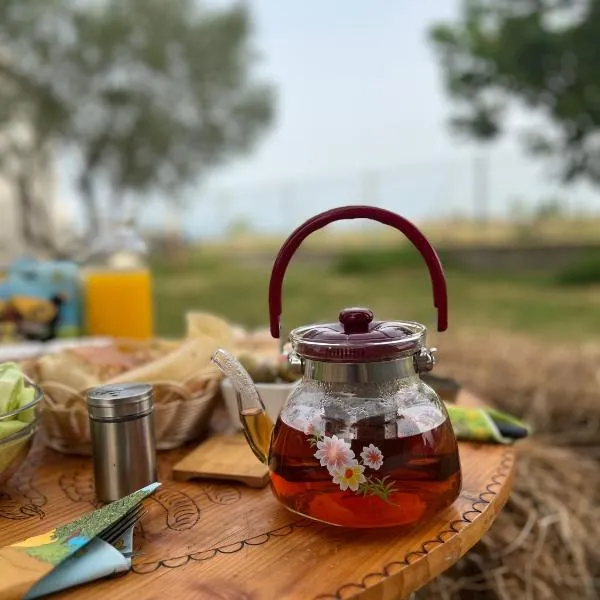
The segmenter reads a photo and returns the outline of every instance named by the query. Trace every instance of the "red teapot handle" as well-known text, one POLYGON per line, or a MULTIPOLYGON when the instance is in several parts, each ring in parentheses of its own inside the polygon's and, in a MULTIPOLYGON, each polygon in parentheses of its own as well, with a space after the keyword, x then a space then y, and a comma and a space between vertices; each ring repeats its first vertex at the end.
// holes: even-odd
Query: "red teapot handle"
POLYGON ((445 331, 447 327, 447 290, 443 267, 436 252, 426 238, 411 222, 397 214, 385 209, 369 206, 351 205, 328 210, 313 217, 297 228, 286 240, 279 251, 274 263, 269 284, 269 306, 271 335, 275 338, 280 338, 280 319, 282 311, 282 293, 283 281, 286 270, 293 255, 306 237, 315 231, 335 221, 362 218, 370 219, 395 228, 404 233, 424 258, 428 267, 433 289, 434 305, 437 309, 438 321, 437 325, 438 331, 445 331))

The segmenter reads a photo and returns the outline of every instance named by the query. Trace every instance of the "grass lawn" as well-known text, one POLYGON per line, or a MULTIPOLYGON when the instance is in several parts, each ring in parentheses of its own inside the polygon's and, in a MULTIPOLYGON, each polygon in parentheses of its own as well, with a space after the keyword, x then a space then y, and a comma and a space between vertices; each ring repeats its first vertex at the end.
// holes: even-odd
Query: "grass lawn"
MULTIPOLYGON (((554 342, 596 339, 600 336, 600 286, 580 287, 562 287, 552 282, 551 278, 538 275, 498 275, 447 269, 449 292, 449 330, 460 327, 513 330, 532 334, 554 342)), ((343 274, 328 265, 316 265, 292 261, 284 284, 283 318, 284 332, 297 325, 327 320, 335 320, 340 309, 348 306, 359 305, 372 307, 378 319, 402 319, 422 321, 434 331, 435 317, 428 275, 424 266, 407 265, 377 273, 343 274)), ((267 292, 271 265, 237 263, 214 251, 189 255, 184 266, 175 267, 159 262, 154 263, 157 322, 157 334, 171 336, 180 335, 184 328, 184 314, 190 310, 209 311, 246 326, 265 326, 268 322, 267 292)))

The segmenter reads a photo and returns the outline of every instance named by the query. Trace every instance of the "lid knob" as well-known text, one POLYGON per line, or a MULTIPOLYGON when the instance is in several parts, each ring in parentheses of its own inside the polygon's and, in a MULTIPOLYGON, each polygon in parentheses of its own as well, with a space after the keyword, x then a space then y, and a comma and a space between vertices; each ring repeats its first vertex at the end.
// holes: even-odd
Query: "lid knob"
POLYGON ((348 335, 353 334, 368 333, 369 329, 369 325, 372 321, 374 317, 373 312, 367 308, 358 308, 347 308, 341 311, 339 315, 339 321, 344 327, 344 333, 348 335))

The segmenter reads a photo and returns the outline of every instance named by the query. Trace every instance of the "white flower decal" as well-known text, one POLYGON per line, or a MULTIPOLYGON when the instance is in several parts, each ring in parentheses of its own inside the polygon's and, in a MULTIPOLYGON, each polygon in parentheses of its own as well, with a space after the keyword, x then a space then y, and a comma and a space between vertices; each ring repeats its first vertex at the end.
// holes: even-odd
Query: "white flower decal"
POLYGON ((331 474, 348 466, 349 467, 356 463, 353 452, 349 444, 335 435, 328 437, 324 437, 316 443, 318 449, 314 454, 315 458, 320 461, 321 466, 326 466, 331 474))
POLYGON ((379 448, 372 444, 364 446, 360 456, 362 463, 357 460, 350 444, 343 439, 333 435, 329 437, 324 434, 324 421, 319 415, 308 421, 304 421, 304 428, 308 444, 316 450, 313 456, 320 461, 320 466, 326 466, 334 484, 338 485, 341 492, 351 491, 358 494, 375 496, 386 502, 394 504, 393 496, 398 490, 393 479, 388 474, 379 478, 370 473, 367 477, 364 473, 365 469, 379 470, 382 466, 384 461, 383 454, 379 448))
POLYGON ((363 461, 364 465, 370 468, 375 470, 379 470, 383 463, 383 455, 379 448, 372 444, 371 443, 368 447, 364 447, 360 455, 363 461))
POLYGON ((347 466, 343 469, 334 471, 332 482, 338 484, 342 491, 349 489, 355 492, 358 491, 359 486, 367 480, 363 474, 365 467, 354 461, 355 464, 347 466))

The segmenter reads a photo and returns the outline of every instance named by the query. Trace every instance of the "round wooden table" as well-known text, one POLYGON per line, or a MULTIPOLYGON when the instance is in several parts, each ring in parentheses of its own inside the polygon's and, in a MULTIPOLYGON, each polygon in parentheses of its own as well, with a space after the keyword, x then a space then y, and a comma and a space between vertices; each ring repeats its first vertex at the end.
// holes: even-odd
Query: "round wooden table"
MULTIPOLYGON (((160 480, 165 483, 147 503, 147 512, 135 534, 136 553, 131 574, 60 593, 55 598, 96 600, 142 599, 301 600, 361 598, 359 599, 403 599, 451 566, 483 536, 507 500, 513 480, 515 455, 513 447, 460 443, 460 450, 464 479, 463 491, 455 503, 432 521, 408 533, 397 530, 349 530, 322 525, 299 517, 277 504, 268 487, 257 491, 241 484, 210 481, 170 482, 170 466, 190 451, 190 447, 160 455, 160 480)), ((95 508, 90 459, 60 455, 38 444, 27 462, 0 493, 0 545, 6 545, 45 532, 95 508)), ((472 405, 477 399, 462 391, 458 402, 472 405)))

